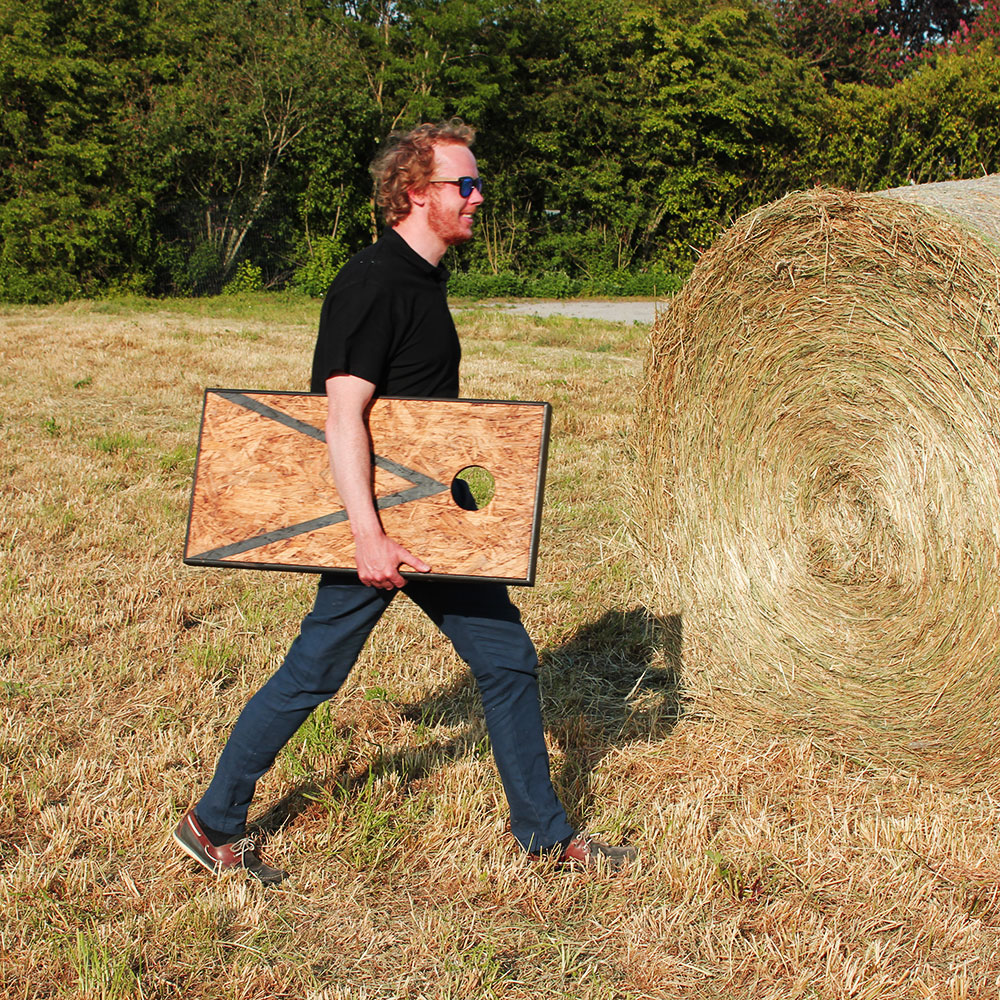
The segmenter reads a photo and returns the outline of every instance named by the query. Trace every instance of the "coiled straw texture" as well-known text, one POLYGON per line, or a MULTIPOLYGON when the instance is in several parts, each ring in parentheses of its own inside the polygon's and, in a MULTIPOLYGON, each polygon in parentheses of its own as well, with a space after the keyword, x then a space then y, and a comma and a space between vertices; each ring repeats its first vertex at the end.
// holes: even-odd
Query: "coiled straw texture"
POLYGON ((637 462, 630 490, 640 547, 663 614, 680 612, 683 632, 683 686, 699 707, 759 727, 791 727, 852 755, 911 767, 942 780, 1000 784, 1000 542, 1000 259, 989 225, 1000 235, 1000 179, 990 178, 973 193, 974 210, 964 217, 961 185, 927 185, 930 209, 891 197, 819 190, 792 195, 743 217, 703 256, 684 289, 655 323, 635 434, 637 462))

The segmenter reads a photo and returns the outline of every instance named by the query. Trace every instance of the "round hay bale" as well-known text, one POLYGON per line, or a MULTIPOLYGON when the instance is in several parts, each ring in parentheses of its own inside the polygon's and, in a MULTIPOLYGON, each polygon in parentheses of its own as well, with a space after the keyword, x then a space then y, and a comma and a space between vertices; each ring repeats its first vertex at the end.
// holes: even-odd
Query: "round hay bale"
MULTIPOLYGON (((890 197, 821 190, 794 194, 742 217, 702 258, 685 287, 654 325, 635 438, 638 461, 630 490, 641 550, 663 613, 682 613, 684 687, 697 706, 756 725, 793 726, 853 755, 914 765, 937 778, 1000 784, 1000 575, 1000 252, 973 212, 963 217, 961 192, 930 192, 933 211, 890 197)), ((997 211, 991 222, 1000 238, 1000 179, 990 178, 997 211)), ((982 191, 972 199, 981 213, 982 191)))
POLYGON ((953 223, 964 227, 974 234, 1000 244, 1000 174, 969 180, 941 182, 907 186, 890 189, 879 194, 896 200, 940 210, 953 223))

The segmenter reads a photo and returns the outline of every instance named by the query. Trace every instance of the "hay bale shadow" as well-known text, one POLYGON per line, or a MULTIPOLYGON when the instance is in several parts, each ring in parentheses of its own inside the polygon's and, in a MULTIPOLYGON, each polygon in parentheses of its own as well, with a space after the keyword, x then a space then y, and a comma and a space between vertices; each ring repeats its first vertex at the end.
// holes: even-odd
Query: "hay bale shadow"
POLYGON ((574 825, 582 829, 594 805, 593 774, 610 750, 638 742, 651 742, 667 738, 683 712, 680 683, 681 674, 682 622, 680 615, 655 616, 642 606, 626 611, 610 611, 581 629, 562 646, 543 652, 540 671, 546 724, 562 755, 561 765, 553 771, 554 782, 574 825))

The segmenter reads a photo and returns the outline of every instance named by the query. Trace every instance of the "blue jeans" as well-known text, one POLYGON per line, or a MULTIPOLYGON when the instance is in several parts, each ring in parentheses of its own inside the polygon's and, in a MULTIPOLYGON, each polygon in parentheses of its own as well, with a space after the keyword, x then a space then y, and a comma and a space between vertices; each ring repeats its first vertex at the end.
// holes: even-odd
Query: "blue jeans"
MULTIPOLYGON (((410 579, 404 591, 451 641, 458 653, 470 667, 479 687, 492 749, 510 809, 511 831, 521 846, 532 851, 547 850, 575 833, 552 786, 540 710, 535 649, 505 588, 500 584, 418 580, 410 579)), ((354 578, 330 575, 320 577, 315 606, 306 618, 281 667, 250 700, 239 717, 220 758, 213 780, 195 810, 201 821, 217 831, 242 837, 256 783, 314 708, 339 691, 368 636, 397 592, 365 587, 354 578)))

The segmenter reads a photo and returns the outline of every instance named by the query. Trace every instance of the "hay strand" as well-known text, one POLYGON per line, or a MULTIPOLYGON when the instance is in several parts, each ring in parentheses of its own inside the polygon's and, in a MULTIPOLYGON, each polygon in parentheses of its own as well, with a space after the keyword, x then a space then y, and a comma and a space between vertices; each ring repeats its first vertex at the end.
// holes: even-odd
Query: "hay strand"
POLYGON ((995 783, 1000 707, 1000 439, 1000 261, 991 233, 1000 237, 1000 179, 992 178, 963 201, 961 191, 902 189, 908 201, 923 198, 930 209, 888 197, 819 190, 792 195, 743 217, 705 254, 683 291, 655 324, 635 437, 638 461, 631 488, 639 541, 661 604, 683 613, 685 682, 689 696, 711 711, 753 723, 796 727, 852 754, 908 763, 939 778, 995 783), (989 198, 996 207, 990 234, 982 220, 989 198))

